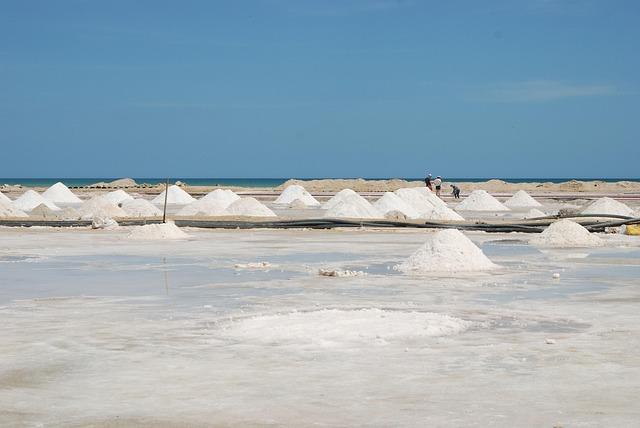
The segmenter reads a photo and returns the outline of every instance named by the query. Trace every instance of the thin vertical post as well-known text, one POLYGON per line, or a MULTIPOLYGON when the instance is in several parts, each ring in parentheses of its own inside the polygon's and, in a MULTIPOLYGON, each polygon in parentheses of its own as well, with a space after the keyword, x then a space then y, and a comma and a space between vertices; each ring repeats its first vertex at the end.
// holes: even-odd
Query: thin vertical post
POLYGON ((168 192, 169 180, 167 177, 165 184, 165 196, 164 200, 163 219, 162 223, 166 223, 167 202, 168 196, 168 192))

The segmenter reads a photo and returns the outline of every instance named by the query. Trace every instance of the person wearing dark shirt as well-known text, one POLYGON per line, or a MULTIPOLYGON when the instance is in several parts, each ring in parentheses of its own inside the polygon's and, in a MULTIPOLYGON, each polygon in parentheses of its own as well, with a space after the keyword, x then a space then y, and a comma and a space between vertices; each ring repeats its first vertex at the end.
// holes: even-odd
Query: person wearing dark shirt
POLYGON ((430 189, 431 190, 433 190, 432 185, 432 181, 431 179, 432 175, 430 174, 429 173, 425 179, 425 181, 426 187, 430 189))
POLYGON ((451 183, 452 193, 455 199, 459 199, 460 197, 460 188, 457 186, 451 183))

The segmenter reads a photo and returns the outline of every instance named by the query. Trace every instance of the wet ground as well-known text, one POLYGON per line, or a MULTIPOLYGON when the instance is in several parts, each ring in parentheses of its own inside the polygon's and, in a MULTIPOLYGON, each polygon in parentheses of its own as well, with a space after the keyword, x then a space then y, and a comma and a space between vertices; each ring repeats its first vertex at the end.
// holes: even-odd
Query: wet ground
POLYGON ((196 426, 227 425, 272 426, 634 426, 640 418, 636 398, 640 390, 640 241, 635 237, 604 235, 607 246, 595 249, 540 249, 528 244, 528 234, 467 234, 501 269, 491 273, 413 276, 398 273, 392 267, 410 255, 430 232, 421 230, 276 231, 262 230, 229 231, 187 230, 193 239, 185 241, 128 241, 126 228, 109 231, 2 228, 0 237, 0 426, 196 426), (320 277, 319 268, 361 271, 367 275, 351 277, 320 277), (254 262, 269 262, 266 268, 236 268, 254 262))

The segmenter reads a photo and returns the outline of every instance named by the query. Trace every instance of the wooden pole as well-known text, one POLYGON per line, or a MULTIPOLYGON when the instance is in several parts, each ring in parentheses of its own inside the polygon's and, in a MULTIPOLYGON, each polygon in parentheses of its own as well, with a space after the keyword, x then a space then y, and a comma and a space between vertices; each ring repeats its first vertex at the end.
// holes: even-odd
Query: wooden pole
POLYGON ((165 184, 165 195, 164 202, 163 219, 163 223, 166 223, 166 216, 167 206, 168 192, 169 180, 167 177, 165 184))

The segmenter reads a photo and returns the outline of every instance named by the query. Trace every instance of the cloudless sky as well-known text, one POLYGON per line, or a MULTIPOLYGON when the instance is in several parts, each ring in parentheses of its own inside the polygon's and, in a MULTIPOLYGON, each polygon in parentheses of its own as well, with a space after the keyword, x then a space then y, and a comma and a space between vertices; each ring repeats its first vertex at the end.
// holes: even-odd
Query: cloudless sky
POLYGON ((428 172, 451 177, 640 177, 640 1, 559 0, 434 1, 408 0, 252 0, 204 1, 69 0, 0 0, 0 177, 156 177, 418 177, 428 172))

